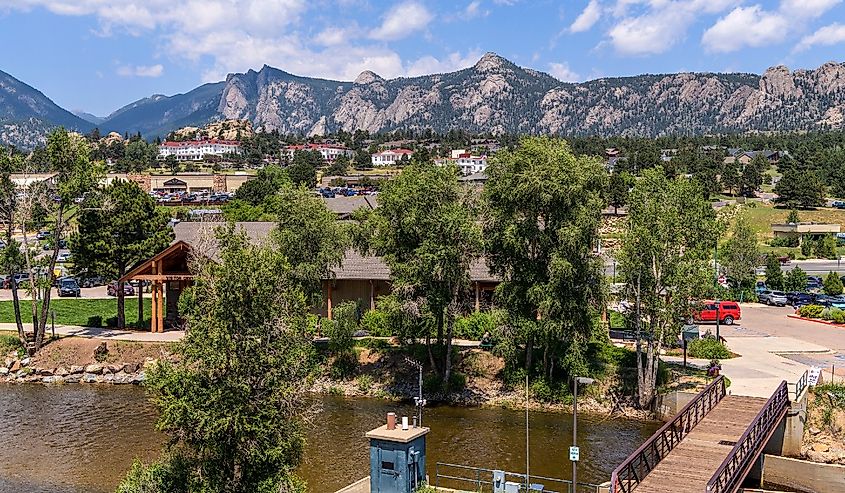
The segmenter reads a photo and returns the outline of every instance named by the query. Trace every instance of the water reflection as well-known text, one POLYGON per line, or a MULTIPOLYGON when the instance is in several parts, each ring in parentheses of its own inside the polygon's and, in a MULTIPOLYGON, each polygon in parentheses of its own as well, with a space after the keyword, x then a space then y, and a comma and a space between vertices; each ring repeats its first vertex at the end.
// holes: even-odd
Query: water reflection
MULTIPOLYGON (((157 456, 165 438, 154 430, 155 410, 147 401, 141 388, 133 387, 71 385, 52 387, 36 385, 0 385, 0 491, 42 493, 111 493, 136 457, 149 461, 157 456)), ((364 433, 382 423, 387 412, 394 411, 401 415, 412 415, 413 407, 378 400, 323 397, 309 433, 305 461, 299 471, 313 493, 330 493, 368 474, 368 451, 364 433)), ((524 413, 500 409, 472 409, 441 406, 425 409, 425 425, 432 428, 428 444, 429 475, 434 476, 434 463, 439 461, 522 472, 525 464, 524 413)), ((579 480, 596 482, 607 480, 611 470, 657 428, 656 424, 625 420, 607 420, 582 414, 578 419, 582 460, 579 470, 579 480)), ((531 417, 531 473, 567 479, 571 473, 567 453, 571 438, 571 415, 532 412, 531 417)))

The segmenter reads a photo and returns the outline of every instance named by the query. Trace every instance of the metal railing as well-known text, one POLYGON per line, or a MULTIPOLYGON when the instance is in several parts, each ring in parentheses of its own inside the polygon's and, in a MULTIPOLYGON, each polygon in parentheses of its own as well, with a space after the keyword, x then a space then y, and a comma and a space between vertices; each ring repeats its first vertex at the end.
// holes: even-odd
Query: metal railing
MULTIPOLYGON (((434 483, 435 489, 440 488, 440 480, 448 480, 473 487, 475 492, 493 491, 493 474, 498 471, 489 469, 450 463, 436 462, 435 467, 435 479, 434 483), (449 469, 457 469, 457 471, 449 471, 449 469)), ((533 485, 537 482, 553 482, 561 487, 557 490, 551 490, 544 488, 540 490, 526 490, 535 493, 572 493, 572 481, 563 479, 546 477, 532 474, 526 482, 526 474, 503 471, 507 479, 516 479, 524 488, 527 481, 533 485)), ((578 482, 578 490, 583 492, 588 491, 592 493, 598 491, 599 485, 590 483, 578 482)))
POLYGON ((734 447, 707 484, 706 493, 733 493, 740 487, 743 480, 780 422, 786 414, 789 408, 789 395, 787 382, 783 381, 754 419, 751 424, 739 439, 734 447))
POLYGON ((804 373, 795 384, 795 388, 794 395, 792 399, 794 401, 800 400, 801 396, 808 386, 809 370, 806 370, 804 373))
POLYGON ((656 466, 664 458, 680 443, 683 439, 726 395, 726 387, 723 375, 719 376, 712 382, 680 411, 671 422, 667 423, 662 427, 613 471, 611 479, 611 493, 631 493, 656 466))

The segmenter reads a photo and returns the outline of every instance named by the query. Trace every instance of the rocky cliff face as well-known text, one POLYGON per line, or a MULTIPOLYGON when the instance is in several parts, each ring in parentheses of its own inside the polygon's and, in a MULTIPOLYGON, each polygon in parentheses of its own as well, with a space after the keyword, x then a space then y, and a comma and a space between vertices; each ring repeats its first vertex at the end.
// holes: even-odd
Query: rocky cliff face
POLYGON ((210 121, 225 119, 248 119, 258 128, 286 133, 322 134, 339 130, 388 131, 401 128, 462 129, 470 132, 515 133, 659 135, 676 133, 691 134, 744 131, 782 131, 842 128, 845 111, 845 64, 829 63, 814 70, 791 71, 780 65, 760 74, 698 74, 688 73, 600 79, 577 84, 563 83, 546 74, 520 67, 490 52, 469 68, 451 73, 387 80, 370 71, 362 72, 352 83, 298 77, 267 66, 258 71, 230 75, 218 94, 208 94, 217 111, 205 116, 210 121))
MULTIPOLYGON (((185 94, 145 98, 118 110, 101 125, 101 131, 140 132, 149 137, 162 136, 179 128, 226 120, 249 120, 256 129, 311 135, 360 129, 372 132, 406 129, 463 130, 476 133, 546 133, 570 135, 633 135, 696 134, 726 132, 842 129, 845 124, 845 63, 827 63, 816 69, 791 71, 783 65, 771 68, 761 75, 741 74, 688 73, 599 79, 581 83, 563 83, 544 73, 522 68, 491 52, 483 56, 474 66, 457 72, 387 80, 367 70, 350 83, 296 76, 265 65, 261 70, 229 75, 224 82, 203 85, 185 94)), ((14 127, 15 135, 25 131, 26 124, 14 127)))

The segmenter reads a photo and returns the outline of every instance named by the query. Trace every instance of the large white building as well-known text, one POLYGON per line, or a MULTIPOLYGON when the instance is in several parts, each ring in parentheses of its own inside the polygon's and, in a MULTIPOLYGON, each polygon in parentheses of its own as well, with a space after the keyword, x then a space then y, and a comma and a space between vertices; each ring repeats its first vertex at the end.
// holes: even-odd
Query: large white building
POLYGON ((462 175, 466 176, 486 171, 487 166, 487 155, 475 156, 469 153, 462 153, 455 159, 455 163, 459 168, 462 175))
POLYGON ((180 141, 166 141, 159 146, 159 157, 163 159, 170 155, 174 155, 178 161, 200 161, 204 159, 206 155, 211 155, 220 157, 226 154, 241 154, 241 142, 235 141, 212 139, 206 140, 180 141))
POLYGON ((329 144, 322 144, 310 143, 303 145, 293 145, 287 146, 284 150, 287 154, 289 159, 293 159, 295 151, 318 151, 321 155, 324 161, 329 162, 333 162, 341 155, 345 155, 351 159, 354 155, 355 152, 341 145, 329 144))
POLYGON ((405 156, 408 160, 413 155, 413 151, 406 149, 389 149, 371 155, 371 161, 373 166, 392 166, 397 165, 405 156))

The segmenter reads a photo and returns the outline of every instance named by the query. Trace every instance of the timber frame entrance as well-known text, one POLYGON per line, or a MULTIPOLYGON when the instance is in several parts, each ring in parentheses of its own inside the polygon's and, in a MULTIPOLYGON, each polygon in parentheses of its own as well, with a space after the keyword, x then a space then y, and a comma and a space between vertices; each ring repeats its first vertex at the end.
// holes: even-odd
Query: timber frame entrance
MULTIPOLYGON (((178 322, 178 298, 184 288, 191 285, 195 276, 189 272, 188 263, 191 252, 191 246, 184 241, 177 241, 161 252, 137 266, 121 278, 120 282, 139 281, 149 281, 151 286, 152 304, 151 332, 164 332, 166 322, 172 325, 178 322)), ((139 305, 143 307, 143 289, 138 289, 139 305)))

